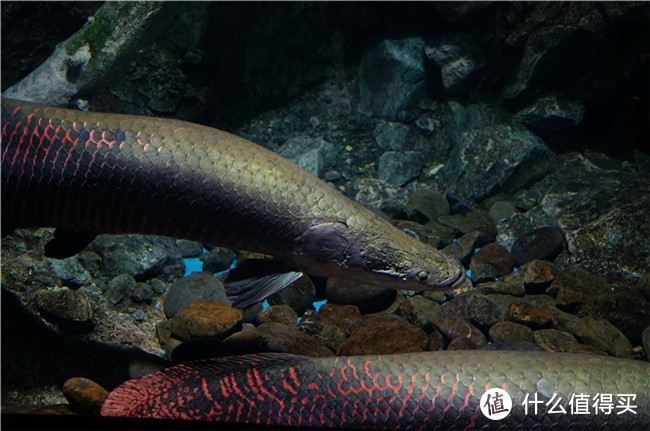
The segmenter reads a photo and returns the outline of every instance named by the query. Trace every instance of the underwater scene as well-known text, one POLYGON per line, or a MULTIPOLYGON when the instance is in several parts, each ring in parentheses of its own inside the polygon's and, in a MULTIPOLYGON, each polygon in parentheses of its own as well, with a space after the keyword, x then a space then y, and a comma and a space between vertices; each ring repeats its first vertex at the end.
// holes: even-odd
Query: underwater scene
POLYGON ((1 2, 2 163, 1 168, 1 425, 3 429, 193 429, 634 430, 650 430, 650 2, 1 2))

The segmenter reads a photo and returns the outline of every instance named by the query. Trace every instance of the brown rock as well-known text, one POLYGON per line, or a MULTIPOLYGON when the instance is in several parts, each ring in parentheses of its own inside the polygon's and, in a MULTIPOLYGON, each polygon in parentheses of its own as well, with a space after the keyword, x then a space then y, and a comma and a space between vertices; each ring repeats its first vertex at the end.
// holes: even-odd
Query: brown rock
POLYGON ((104 401, 108 395, 108 391, 96 383, 88 379, 81 377, 75 377, 66 381, 63 386, 63 393, 73 409, 80 414, 97 414, 99 411, 104 401))
POLYGON ((396 299, 396 291, 392 289, 366 285, 341 279, 332 278, 328 278, 326 286, 326 296, 329 303, 352 305, 356 305, 362 313, 376 312, 383 310, 391 304, 396 299))
POLYGON ((471 339, 464 337, 458 337, 451 340, 447 347, 447 350, 477 350, 480 346, 475 344, 471 339))
POLYGON ((494 324, 489 330, 489 337, 494 343, 517 342, 535 342, 535 338, 532 329, 524 325, 514 322, 505 321, 494 324))
POLYGON ((534 332, 534 339, 536 343, 547 351, 554 352, 565 352, 563 346, 570 343, 577 343, 577 341, 572 334, 554 329, 542 329, 534 332))
POLYGON ((590 313, 594 305, 611 294, 611 289, 608 283, 603 277, 589 272, 577 266, 571 266, 560 272, 547 290, 548 294, 557 298, 557 306, 565 311, 576 311, 580 317, 590 313))
POLYGON ((350 337, 338 348, 337 355, 344 355, 385 354, 402 353, 423 351, 427 348, 428 336, 424 331, 413 325, 391 316, 376 315, 365 319, 354 325, 350 337))
POLYGON ((511 272, 514 264, 514 259, 508 250, 504 247, 495 243, 490 243, 481 248, 470 260, 470 268, 472 271, 472 279, 475 283, 487 280, 491 280, 511 272))
POLYGON ((201 300, 193 302, 182 310, 177 316, 170 320, 171 324, 171 330, 174 335, 183 340, 187 340, 200 337, 215 337, 224 338, 236 330, 238 324, 242 318, 242 314, 240 310, 234 309, 230 303, 218 301, 201 300))
POLYGON ((259 326, 257 330, 268 336, 268 342, 267 346, 270 351, 291 353, 295 354, 318 357, 323 356, 330 356, 334 353, 321 342, 305 334, 294 327, 291 327, 277 323, 266 323, 259 326))
POLYGON ((519 266, 528 262, 534 259, 540 259, 552 261, 557 257, 564 247, 564 238, 562 232, 556 228, 546 227, 542 227, 525 233, 517 238, 512 247, 512 254, 515 261, 515 265, 519 266))
POLYGON ((428 338, 427 351, 434 351, 445 350, 445 346, 446 344, 445 340, 444 335, 437 330, 435 330, 429 334, 428 338))
POLYGON ((461 337, 469 338, 474 346, 481 346, 486 344, 487 340, 481 331, 473 325, 465 320, 459 317, 443 311, 435 316, 434 325, 448 340, 452 340, 461 337))
POLYGON ((529 293, 541 293, 549 286, 560 272, 556 265, 548 261, 535 259, 530 261, 520 268, 519 270, 523 275, 523 279, 526 290, 529 293))
POLYGON ((350 305, 326 304, 319 311, 319 318, 322 323, 322 330, 315 337, 323 342, 330 348, 336 351, 347 338, 348 334, 348 329, 362 318, 361 314, 356 306, 350 305))
POLYGON ((280 305, 272 305, 268 308, 261 311, 257 316, 257 323, 260 324, 272 322, 284 324, 292 327, 296 325, 297 317, 298 317, 296 313, 289 305, 282 304, 280 305))
POLYGON ((421 295, 415 295, 402 301, 397 307, 394 314, 403 317, 409 322, 428 333, 434 331, 436 317, 441 311, 440 305, 428 299, 421 295))
POLYGON ((515 296, 522 296, 526 293, 523 275, 520 271, 503 275, 499 280, 484 282, 477 285, 476 288, 485 294, 505 294, 515 296))
POLYGON ((547 308, 531 304, 527 302, 519 301, 511 303, 506 314, 506 319, 512 321, 523 324, 532 328, 540 328, 548 324, 551 318, 551 312, 547 308))
POLYGON ((583 317, 575 324, 575 336, 583 343, 605 351, 613 356, 626 357, 632 355, 632 345, 628 338, 619 330, 605 319, 599 319, 591 317, 583 317))
POLYGON ((485 332, 497 322, 503 320, 504 314, 496 303, 491 300, 485 295, 476 292, 462 294, 457 296, 442 306, 443 310, 448 313, 456 315, 466 320, 485 332))
POLYGON ((268 351, 268 344, 270 339, 270 335, 264 332, 257 330, 257 328, 253 328, 251 329, 244 329, 233 334, 224 339, 224 343, 231 349, 241 354, 263 352, 268 351))

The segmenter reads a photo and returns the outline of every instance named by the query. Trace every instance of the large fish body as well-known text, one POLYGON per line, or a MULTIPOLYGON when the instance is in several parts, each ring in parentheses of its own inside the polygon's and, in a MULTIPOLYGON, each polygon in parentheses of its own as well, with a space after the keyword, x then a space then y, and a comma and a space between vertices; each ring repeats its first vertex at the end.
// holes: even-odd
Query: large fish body
POLYGON ((82 233, 141 233, 166 235, 270 254, 295 264, 309 274, 343 278, 396 289, 428 290, 460 284, 464 277, 464 270, 458 262, 406 234, 293 163, 258 145, 223 131, 178 120, 124 115, 84 112, 2 99, 2 223, 5 228, 52 226, 82 233))
POLYGON ((440 430, 495 429, 505 430, 560 429, 590 430, 607 429, 647 431, 650 427, 650 363, 595 355, 536 352, 478 351, 446 351, 392 355, 312 358, 281 354, 267 354, 213 359, 178 365, 144 377, 128 381, 110 393, 102 408, 102 415, 212 421, 285 426, 372 429, 436 429, 440 430), (488 404, 507 413, 499 420, 488 419, 480 406, 483 394, 491 388, 505 389, 512 402, 512 406, 492 398, 488 404))

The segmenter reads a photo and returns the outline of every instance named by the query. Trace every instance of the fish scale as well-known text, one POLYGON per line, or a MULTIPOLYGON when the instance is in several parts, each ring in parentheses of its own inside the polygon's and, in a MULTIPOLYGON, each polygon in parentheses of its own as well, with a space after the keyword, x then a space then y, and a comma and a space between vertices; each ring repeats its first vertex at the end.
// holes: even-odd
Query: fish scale
POLYGON ((462 282, 464 270, 458 262, 413 238, 286 159, 249 141, 220 130, 172 119, 75 111, 2 98, 2 190, 5 207, 1 215, 4 229, 23 227, 57 227, 84 234, 84 238, 100 233, 136 233, 166 235, 273 255, 294 264, 311 275, 334 276, 397 289, 424 290, 447 287, 462 282))
POLYGON ((378 429, 529 429, 543 425, 545 429, 596 429, 647 430, 650 423, 650 363, 586 354, 490 351, 447 351, 389 355, 313 358, 277 353, 211 359, 182 364, 124 383, 110 393, 102 408, 102 415, 147 418, 181 419, 269 425, 378 429), (635 413, 612 413, 570 414, 570 395, 586 394, 592 397, 598 394, 635 394, 635 413), (488 388, 504 388, 513 399, 513 410, 504 420, 490 421, 480 412, 479 399, 488 388), (561 406, 568 414, 550 414, 544 405, 535 415, 531 409, 526 415, 522 404, 527 393, 531 398, 537 391, 540 400, 547 402, 551 395, 539 393, 544 384, 562 397, 561 406))

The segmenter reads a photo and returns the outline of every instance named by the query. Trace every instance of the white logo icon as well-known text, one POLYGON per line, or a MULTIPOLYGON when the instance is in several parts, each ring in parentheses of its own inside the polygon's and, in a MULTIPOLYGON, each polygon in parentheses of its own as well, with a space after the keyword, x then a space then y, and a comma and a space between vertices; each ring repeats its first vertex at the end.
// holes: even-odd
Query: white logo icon
POLYGON ((480 398, 480 408, 483 414, 488 418, 492 420, 500 420, 506 417, 512 409, 512 400, 508 393, 505 390, 497 388, 493 388, 486 391, 480 398))

